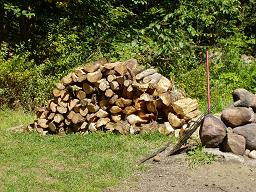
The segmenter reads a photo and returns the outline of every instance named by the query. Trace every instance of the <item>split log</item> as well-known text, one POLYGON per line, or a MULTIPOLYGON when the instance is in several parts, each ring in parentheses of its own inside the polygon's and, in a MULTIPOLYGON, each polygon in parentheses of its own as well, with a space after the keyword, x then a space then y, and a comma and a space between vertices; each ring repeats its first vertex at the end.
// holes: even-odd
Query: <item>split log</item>
POLYGON ((93 63, 95 64, 88 65, 83 68, 84 71, 88 73, 92 73, 96 71, 100 68, 101 65, 98 63, 93 63))
POLYGON ((65 119, 64 122, 67 126, 71 125, 71 120, 67 119, 65 119))
POLYGON ((125 80, 124 76, 118 76, 116 79, 117 82, 121 85, 123 85, 125 80))
POLYGON ((198 109, 195 110, 190 112, 185 115, 186 118, 191 119, 195 118, 201 114, 200 110, 198 109))
POLYGON ((77 82, 78 81, 78 77, 75 73, 71 73, 72 81, 73 82, 77 82))
POLYGON ((116 123, 121 121, 122 119, 121 114, 117 114, 115 115, 111 115, 111 119, 115 122, 116 122, 116 123))
POLYGON ((172 100, 171 94, 168 92, 167 92, 160 94, 159 97, 162 101, 164 105, 169 106, 171 104, 172 100))
POLYGON ((148 69, 144 71, 143 71, 140 73, 136 75, 136 80, 140 80, 145 77, 153 74, 157 72, 155 69, 148 69))
POLYGON ((107 123, 105 127, 109 132, 113 132, 115 129, 115 123, 111 122, 107 123))
POLYGON ((96 113, 91 113, 93 114, 87 114, 86 119, 88 122, 92 122, 96 121, 97 117, 95 114, 96 113))
POLYGON ((110 119, 108 118, 101 118, 97 121, 96 126, 98 128, 105 125, 110 122, 110 119))
POLYGON ((144 120, 143 120, 138 116, 134 114, 130 114, 132 115, 127 116, 127 118, 126 118, 129 123, 130 124, 134 126, 138 124, 140 124, 148 121, 144 120))
POLYGON ((57 83, 56 86, 57 89, 61 90, 65 89, 65 85, 64 87, 63 83, 57 83))
POLYGON ((131 99, 119 98, 115 100, 115 103, 117 106, 122 108, 128 106, 132 104, 132 100, 131 99))
POLYGON ((102 80, 98 81, 99 85, 99 89, 102 91, 105 91, 110 88, 109 82, 105 79, 100 79, 102 80))
POLYGON ((171 83, 170 80, 163 76, 162 76, 156 85, 156 87, 155 87, 158 93, 162 93, 167 92, 167 90, 171 87, 171 83))
POLYGON ((63 91, 56 88, 54 90, 53 88, 53 93, 54 97, 60 97, 62 92, 63 91))
POLYGON ((97 130, 97 128, 96 123, 90 123, 88 127, 88 130, 92 132, 98 131, 97 130))
POLYGON ((80 100, 82 100, 86 98, 86 93, 84 91, 80 90, 79 89, 76 93, 76 97, 80 100))
POLYGON ((110 100, 109 98, 109 104, 113 105, 114 103, 115 105, 116 100, 117 102, 118 96, 117 94, 116 94, 112 96, 110 100))
POLYGON ((54 118, 55 114, 56 113, 51 113, 47 116, 49 117, 46 119, 51 120, 54 118))
POLYGON ((79 111, 80 114, 84 117, 87 115, 89 111, 88 108, 80 108, 79 111))
POLYGON ((94 83, 98 81, 102 78, 102 74, 100 70, 97 70, 97 71, 90 73, 87 74, 87 80, 92 83, 94 83))
POLYGON ((99 118, 104 118, 108 116, 108 112, 105 111, 101 109, 98 109, 100 110, 96 112, 96 116, 99 118))
POLYGON ((122 95, 124 98, 133 99, 134 94, 133 91, 128 91, 128 89, 126 88, 124 88, 122 94, 122 95))
POLYGON ((130 59, 126 61, 124 62, 126 63, 124 63, 126 67, 128 72, 129 72, 129 76, 131 80, 132 79, 136 76, 138 72, 137 70, 137 66, 138 64, 136 59, 130 59))
POLYGON ((105 96, 110 98, 111 97, 115 94, 114 93, 111 89, 107 89, 105 92, 105 96))
POLYGON ((87 107, 89 111, 89 112, 93 113, 97 112, 100 108, 99 106, 91 103, 90 102, 87 106, 87 107))
POLYGON ((61 83, 65 84, 63 85, 68 85, 72 83, 73 80, 71 74, 68 74, 68 75, 62 78, 61 83))
POLYGON ((149 83, 140 83, 134 82, 132 85, 142 92, 146 92, 149 87, 149 83))
POLYGON ((149 112, 156 113, 157 112, 156 101, 150 101, 146 103, 146 107, 149 112))
POLYGON ((50 131, 55 133, 57 128, 55 124, 53 123, 55 122, 50 122, 48 126, 50 131))
POLYGON ((87 76, 86 77, 86 72, 82 70, 84 69, 80 68, 76 70, 75 73, 77 76, 78 77, 77 82, 81 82, 85 81, 87 76))
POLYGON ((49 105, 49 109, 53 112, 55 113, 57 110, 57 104, 52 101, 51 101, 49 105))
POLYGON ((75 113, 72 117, 71 119, 72 123, 76 124, 80 123, 84 121, 84 117, 79 113, 75 113))
POLYGON ((71 102, 68 103, 68 109, 71 110, 76 106, 79 104, 79 100, 77 99, 73 99, 69 101, 71 102))
POLYGON ((190 112, 195 110, 198 109, 198 103, 196 99, 186 98, 179 100, 173 103, 173 108, 176 113, 184 116, 190 112))
POLYGON ((154 84, 159 83, 157 82, 161 79, 162 75, 158 73, 153 73, 155 74, 152 74, 148 76, 144 77, 142 82, 145 83, 150 83, 152 85, 156 85, 154 84))
POLYGON ((119 85, 117 81, 112 81, 111 83, 110 81, 110 86, 113 91, 119 90, 119 85))
POLYGON ((112 82, 112 81, 116 80, 117 76, 116 78, 116 75, 112 74, 114 75, 109 75, 107 76, 107 80, 108 82, 112 82))
POLYGON ((65 107, 61 106, 57 106, 57 110, 60 114, 64 114, 67 113, 68 109, 65 107))
POLYGON ((124 112, 127 116, 128 115, 135 113, 137 111, 135 107, 131 106, 129 106, 125 107, 125 109, 123 110, 123 114, 124 112))
POLYGON ((138 111, 138 115, 142 120, 149 121, 156 120, 156 115, 153 113, 147 113, 144 111, 138 111))
POLYGON ((145 101, 141 100, 138 98, 136 100, 135 98, 134 105, 135 109, 139 111, 142 110, 143 110, 143 109, 146 105, 145 101))
POLYGON ((69 91, 66 91, 62 93, 61 96, 62 101, 68 101, 70 97, 69 93, 67 92, 69 91))
POLYGON ((99 101, 99 105, 101 109, 106 110, 107 109, 109 104, 109 100, 107 99, 100 99, 99 101))
POLYGON ((75 112, 74 111, 70 111, 68 115, 67 114, 67 118, 71 120, 75 114, 75 112))
POLYGON ((127 71, 127 69, 124 63, 123 62, 119 62, 114 68, 114 69, 119 75, 124 76, 127 71))
POLYGON ((55 114, 54 118, 54 122, 59 123, 64 120, 64 116, 60 114, 55 114))
POLYGON ((119 107, 117 106, 113 106, 110 108, 110 112, 113 114, 115 114, 120 112, 123 110, 119 107))
POLYGON ((47 120, 48 121, 47 119, 38 119, 37 122, 38 126, 40 126, 42 128, 47 128, 48 126, 47 120))
POLYGON ((148 101, 146 102, 153 101, 154 100, 153 96, 148 94, 149 93, 142 93, 144 94, 140 95, 139 100, 148 101))
POLYGON ((91 85, 87 83, 83 83, 83 89, 86 94, 90 94, 94 92, 95 90, 95 88, 91 86, 91 85))
POLYGON ((125 87, 129 87, 132 83, 132 81, 128 79, 124 80, 123 84, 125 87))
POLYGON ((109 70, 113 69, 121 62, 117 62, 113 63, 108 63, 104 64, 104 68, 108 69, 109 70))
POLYGON ((169 113, 168 116, 168 120, 172 127, 175 128, 180 128, 183 124, 182 120, 178 118, 175 114, 171 113, 169 113))
POLYGON ((87 128, 88 127, 88 123, 87 122, 83 122, 81 125, 80 129, 83 130, 87 128))

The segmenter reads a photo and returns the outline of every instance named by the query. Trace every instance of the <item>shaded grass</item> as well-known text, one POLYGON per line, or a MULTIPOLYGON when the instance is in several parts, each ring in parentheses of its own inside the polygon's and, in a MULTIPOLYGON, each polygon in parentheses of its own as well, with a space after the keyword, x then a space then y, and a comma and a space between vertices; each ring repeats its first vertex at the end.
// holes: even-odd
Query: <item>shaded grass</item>
POLYGON ((132 174, 135 170, 140 168, 136 167, 136 161, 153 149, 161 145, 171 138, 157 134, 134 135, 126 136, 112 134, 102 133, 91 134, 84 136, 72 134, 64 137, 58 136, 41 136, 35 133, 11 133, 8 128, 22 124, 27 124, 33 121, 35 115, 27 113, 27 114, 20 111, 2 110, 0 114, 0 191, 99 191, 107 187, 115 185, 124 178, 132 174))

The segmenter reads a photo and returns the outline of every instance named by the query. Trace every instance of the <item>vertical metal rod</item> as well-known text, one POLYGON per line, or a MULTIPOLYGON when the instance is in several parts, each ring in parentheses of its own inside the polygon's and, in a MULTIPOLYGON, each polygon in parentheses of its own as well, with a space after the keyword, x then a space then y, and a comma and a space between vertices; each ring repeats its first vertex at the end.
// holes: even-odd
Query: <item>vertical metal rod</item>
POLYGON ((208 113, 211 113, 211 99, 210 84, 210 71, 209 67, 208 54, 208 49, 206 49, 206 67, 207 83, 207 93, 208 109, 208 113))

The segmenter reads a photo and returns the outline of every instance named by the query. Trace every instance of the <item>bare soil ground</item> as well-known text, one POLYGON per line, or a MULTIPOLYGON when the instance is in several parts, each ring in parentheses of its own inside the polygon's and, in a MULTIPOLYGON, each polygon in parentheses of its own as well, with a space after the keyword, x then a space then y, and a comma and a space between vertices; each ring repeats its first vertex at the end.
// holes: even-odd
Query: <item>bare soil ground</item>
POLYGON ((194 168, 189 167, 183 155, 179 155, 167 158, 160 162, 149 162, 150 169, 146 172, 142 173, 136 173, 133 177, 128 180, 123 181, 121 185, 115 188, 107 189, 104 191, 109 192, 178 192, 246 192, 251 192, 256 191, 255 187, 256 173, 256 167, 252 167, 233 162, 225 162, 217 161, 210 165, 204 165, 194 168))

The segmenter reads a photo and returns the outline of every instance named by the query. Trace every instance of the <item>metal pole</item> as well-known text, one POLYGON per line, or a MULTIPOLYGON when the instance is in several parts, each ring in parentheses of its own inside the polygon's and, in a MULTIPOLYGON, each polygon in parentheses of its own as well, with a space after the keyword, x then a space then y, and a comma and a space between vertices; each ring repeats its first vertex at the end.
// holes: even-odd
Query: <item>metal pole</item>
POLYGON ((207 84, 207 92, 208 108, 208 113, 211 113, 211 100, 210 85, 210 71, 209 67, 208 54, 208 49, 206 49, 206 68, 207 84))

